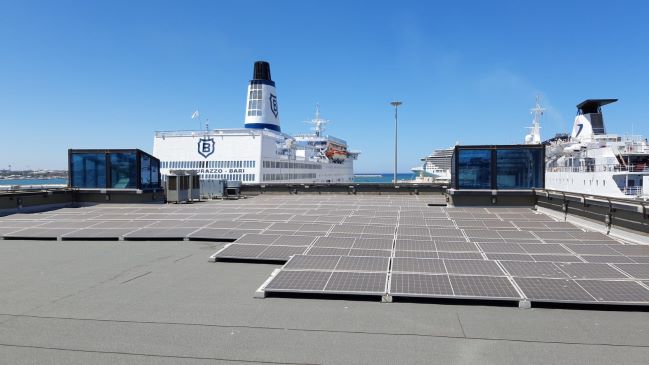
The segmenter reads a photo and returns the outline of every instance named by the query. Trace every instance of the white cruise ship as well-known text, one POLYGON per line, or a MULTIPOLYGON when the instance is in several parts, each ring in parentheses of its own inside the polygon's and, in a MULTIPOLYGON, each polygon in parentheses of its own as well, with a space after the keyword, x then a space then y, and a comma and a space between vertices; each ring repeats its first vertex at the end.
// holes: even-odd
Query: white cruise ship
MULTIPOLYGON (((547 189, 601 196, 624 198, 649 198, 649 142, 641 136, 624 136, 607 133, 605 127, 602 106, 615 102, 618 99, 589 99, 577 105, 578 112, 574 122, 571 135, 559 135, 544 142, 546 146, 546 168, 545 185, 547 189)), ((538 103, 534 110, 535 116, 532 131, 525 139, 525 143, 540 143, 540 127, 539 123, 543 110, 538 103)))
POLYGON ((348 183, 353 181, 353 165, 359 153, 350 151, 345 140, 322 134, 326 120, 321 120, 318 111, 315 119, 311 121, 315 126, 313 134, 291 136, 281 132, 275 83, 271 78, 269 63, 259 60, 254 66, 253 78, 249 83, 244 128, 183 131, 169 131, 155 132, 153 150, 153 155, 161 160, 161 175, 167 174, 172 170, 197 170, 202 179, 226 179, 230 181, 240 181, 245 184, 288 183, 348 183))
POLYGON ((410 170, 415 174, 415 182, 420 183, 445 182, 450 182, 451 178, 451 161, 454 150, 454 148, 450 148, 446 149, 441 149, 435 150, 428 156, 420 160, 424 163, 420 166, 415 167, 410 170))

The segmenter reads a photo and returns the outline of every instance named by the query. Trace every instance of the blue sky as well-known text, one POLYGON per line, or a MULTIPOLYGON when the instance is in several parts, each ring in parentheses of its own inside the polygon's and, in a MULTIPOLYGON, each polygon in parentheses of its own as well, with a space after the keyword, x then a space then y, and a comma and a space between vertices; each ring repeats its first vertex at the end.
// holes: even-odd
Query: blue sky
POLYGON ((189 118, 197 106, 213 127, 233 128, 243 126, 246 87, 255 60, 269 60, 277 88, 283 132, 304 132, 318 102, 324 117, 332 121, 327 132, 348 141, 352 149, 363 151, 356 165, 356 172, 388 172, 392 170, 393 142, 393 112, 388 103, 395 98, 404 102, 399 114, 399 170, 405 172, 433 149, 456 144, 520 143, 531 120, 529 112, 538 93, 548 110, 541 125, 544 139, 571 127, 576 104, 587 98, 620 98, 619 102, 605 108, 607 126, 610 132, 649 135, 649 23, 649 1, 554 1, 532 2, 508 1, 401 2, 303 1, 22 1, 0 0, 0 168, 66 168, 67 148, 139 148, 151 152, 154 131, 197 128, 199 124, 189 118))

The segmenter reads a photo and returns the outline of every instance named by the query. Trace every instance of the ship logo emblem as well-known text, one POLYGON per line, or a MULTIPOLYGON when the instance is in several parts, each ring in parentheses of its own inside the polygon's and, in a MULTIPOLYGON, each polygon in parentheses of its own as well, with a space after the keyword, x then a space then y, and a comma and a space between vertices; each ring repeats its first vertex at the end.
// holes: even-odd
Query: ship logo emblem
POLYGON ((209 156, 214 153, 215 148, 215 143, 213 138, 201 138, 198 142, 198 153, 205 158, 209 156))
POLYGON ((269 98, 270 104, 270 108, 276 119, 278 116, 278 106, 277 99, 276 95, 272 94, 271 93, 269 98))

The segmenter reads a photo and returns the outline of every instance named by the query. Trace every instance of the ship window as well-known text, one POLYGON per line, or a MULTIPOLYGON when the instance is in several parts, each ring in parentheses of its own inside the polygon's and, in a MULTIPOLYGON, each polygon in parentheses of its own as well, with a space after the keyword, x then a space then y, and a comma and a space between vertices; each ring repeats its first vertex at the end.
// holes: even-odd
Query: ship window
POLYGON ((261 116, 262 114, 261 110, 262 104, 262 84, 254 84, 250 85, 250 89, 247 116, 261 116))

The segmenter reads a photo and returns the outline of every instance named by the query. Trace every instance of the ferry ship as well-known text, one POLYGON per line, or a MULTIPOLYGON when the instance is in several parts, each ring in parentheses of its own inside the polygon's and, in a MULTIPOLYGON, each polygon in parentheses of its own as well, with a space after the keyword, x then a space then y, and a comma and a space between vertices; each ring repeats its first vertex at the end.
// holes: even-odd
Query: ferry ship
MULTIPOLYGON (((544 142, 546 146, 546 168, 545 185, 547 189, 601 196, 623 198, 649 198, 649 144, 646 138, 639 136, 624 136, 606 133, 602 107, 617 101, 617 99, 589 99, 577 104, 577 112, 571 135, 560 134, 544 142)), ((539 143, 541 139, 540 134, 540 119, 544 110, 537 101, 536 107, 532 111, 535 115, 531 132, 525 138, 525 143, 539 143)))
POLYGON ((163 176, 173 170, 196 170, 203 180, 225 179, 229 181, 239 181, 244 184, 291 183, 348 183, 353 181, 353 165, 360 152, 350 151, 346 141, 332 136, 324 135, 324 127, 327 121, 320 118, 319 107, 314 119, 309 122, 314 125, 314 133, 291 136, 281 131, 275 82, 271 78, 269 62, 259 61, 254 64, 253 79, 249 81, 244 128, 234 129, 213 129, 182 131, 159 131, 154 134, 153 155, 161 161, 161 172, 163 176))
POLYGON ((441 149, 435 150, 428 156, 420 160, 424 163, 420 166, 414 167, 410 170, 415 174, 415 182, 418 183, 446 182, 450 182, 451 178, 451 161, 454 150, 454 148, 450 148, 446 149, 441 149))

